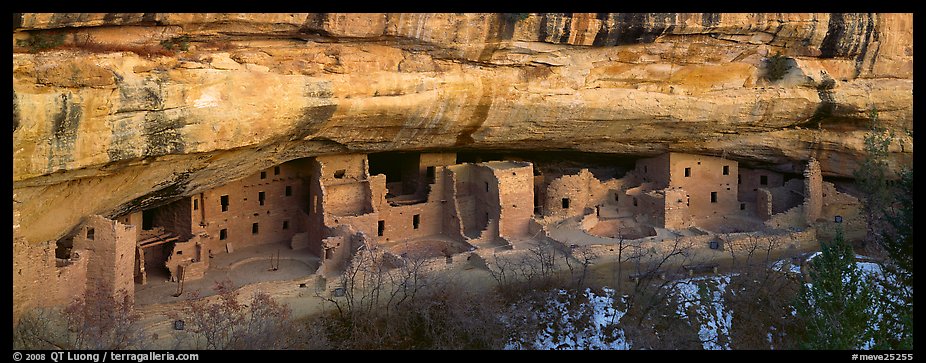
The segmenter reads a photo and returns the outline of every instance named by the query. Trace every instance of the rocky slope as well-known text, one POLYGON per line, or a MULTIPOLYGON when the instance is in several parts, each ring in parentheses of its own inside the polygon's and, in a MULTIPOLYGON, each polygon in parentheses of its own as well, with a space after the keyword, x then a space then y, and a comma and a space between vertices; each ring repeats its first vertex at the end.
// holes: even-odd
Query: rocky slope
POLYGON ((912 115, 913 61, 912 14, 13 14, 13 196, 20 236, 33 243, 60 238, 89 214, 116 215, 208 189, 283 161, 319 154, 392 150, 474 150, 481 149, 570 150, 642 156, 669 150, 726 156, 744 162, 796 173, 811 155, 818 159, 826 176, 850 176, 860 158, 870 111, 876 108, 879 120, 899 135, 890 148, 895 167, 912 160, 912 115), (765 58, 780 52, 791 67, 781 80, 768 81, 765 58))

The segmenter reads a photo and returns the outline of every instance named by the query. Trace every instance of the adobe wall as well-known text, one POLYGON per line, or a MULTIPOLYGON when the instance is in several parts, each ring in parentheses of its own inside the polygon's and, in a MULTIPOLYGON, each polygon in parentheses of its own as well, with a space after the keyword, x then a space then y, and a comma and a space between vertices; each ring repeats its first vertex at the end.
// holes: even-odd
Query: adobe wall
POLYGON ((759 188, 755 195, 756 197, 756 213, 758 217, 764 221, 767 221, 773 214, 773 198, 772 194, 768 189, 764 188, 759 188))
POLYGON ((691 222, 690 212, 687 201, 687 197, 688 193, 683 189, 679 188, 669 188, 664 190, 664 206, 662 222, 663 228, 680 230, 685 229, 691 226, 691 222))
POLYGON ((784 212, 772 215, 768 220, 764 222, 765 225, 772 228, 783 228, 801 227, 806 226, 806 221, 803 209, 803 205, 799 205, 784 212))
POLYGON ((97 215, 93 215, 88 217, 84 224, 73 237, 73 251, 89 251, 90 255, 87 263, 86 278, 87 288, 100 288, 106 295, 117 296, 120 291, 128 294, 129 298, 134 298, 134 279, 136 236, 135 226, 122 224, 97 215))
POLYGON ((421 153, 419 156, 418 169, 417 167, 415 178, 418 182, 416 193, 422 195, 428 185, 427 178, 427 171, 428 167, 435 167, 435 178, 437 173, 437 167, 444 167, 456 164, 456 153, 421 153))
POLYGON ((808 224, 814 223, 821 215, 824 202, 823 197, 822 173, 818 162, 815 158, 811 158, 804 172, 804 193, 803 210, 805 215, 805 219, 808 224))
MULTIPOLYGON (((177 235, 182 240, 186 240, 192 237, 193 215, 192 200, 184 198, 179 200, 158 208, 153 220, 153 225, 162 227, 167 231, 177 235)), ((136 228, 141 229, 143 225, 137 223, 136 228)))
POLYGON ((491 169, 498 183, 496 187, 498 191, 498 203, 500 207, 498 223, 499 227, 499 236, 507 238, 524 238, 529 237, 529 223, 534 211, 533 165, 528 162, 487 162, 486 166, 491 169))
POLYGON ((163 263, 170 273, 171 281, 177 281, 178 277, 178 270, 179 266, 183 266, 183 276, 184 280, 194 280, 202 278, 209 266, 208 252, 203 245, 203 240, 202 236, 195 236, 188 241, 175 243, 171 254, 163 263))
POLYGON ((13 246, 13 284, 12 288, 13 308, 13 326, 17 325, 20 316, 25 312, 33 308, 67 305, 76 298, 84 295, 87 284, 87 269, 92 253, 88 251, 81 251, 73 250, 71 260, 61 262, 60 266, 56 265, 55 250, 55 243, 51 241, 40 243, 30 243, 21 238, 16 237, 14 231, 13 246))
POLYGON ((490 219, 497 220, 499 212, 498 207, 498 182, 491 171, 487 168, 478 166, 474 164, 465 163, 447 167, 454 175, 458 215, 464 234, 468 238, 477 238, 486 228, 490 219))
POLYGON ((299 213, 305 210, 307 197, 306 183, 310 176, 303 163, 295 162, 288 162, 261 171, 242 179, 205 192, 184 200, 189 207, 193 234, 206 233, 208 237, 203 237, 206 253, 220 254, 227 251, 227 244, 231 244, 233 249, 263 244, 290 241, 295 233, 302 232, 297 228, 305 228, 298 223, 299 213), (227 195, 229 200, 227 211, 222 211, 221 199, 222 195, 227 195), (227 230, 225 241, 221 239, 221 229, 227 230), (264 204, 260 205, 259 194, 264 193, 264 204), (253 233, 253 223, 258 223, 257 233, 253 233), (286 195, 286 187, 290 187, 290 195, 286 195), (263 171, 265 178, 260 178, 263 171), (275 172, 279 167, 279 175, 275 172))
POLYGON ((137 211, 139 212, 130 213, 114 219, 125 225, 132 225, 136 226, 136 239, 141 240, 143 218, 142 211, 137 211))
POLYGON ((669 153, 670 186, 683 188, 688 194, 689 210, 693 218, 703 218, 739 212, 739 206, 737 195, 737 185, 738 165, 736 161, 714 157, 679 153, 669 153), (711 202, 711 192, 717 192, 716 202, 711 202), (728 166, 728 175, 723 175, 723 166, 728 166), (685 177, 685 168, 690 168, 690 176, 685 177))
POLYGON ((442 228, 443 206, 439 200, 434 202, 430 202, 401 206, 387 208, 379 213, 379 220, 384 221, 385 226, 383 236, 378 238, 378 242, 394 241, 412 239, 421 237, 438 235, 442 233, 442 228), (419 223, 417 228, 414 227, 413 219, 415 215, 419 216, 419 223))
POLYGON ((590 203, 591 196, 589 184, 594 177, 587 169, 582 169, 578 174, 572 175, 565 175, 553 180, 548 184, 544 203, 543 214, 545 218, 552 218, 561 219, 575 217, 584 215, 590 203), (568 199, 568 207, 563 208, 563 199, 568 199))
POLYGON ((822 182, 823 190, 822 194, 823 198, 823 205, 821 209, 821 214, 816 224, 824 228, 818 228, 818 236, 824 240, 829 240, 833 238, 837 225, 841 228, 846 239, 851 241, 865 239, 867 232, 867 221, 861 210, 861 205, 859 200, 849 194, 838 192, 833 184, 828 182, 822 182), (834 221, 836 216, 842 217, 842 223, 838 224, 834 221))
POLYGON ((464 241, 466 237, 463 232, 463 226, 460 215, 460 204, 458 198, 460 194, 456 189, 457 183, 457 174, 453 170, 454 166, 441 168, 440 172, 443 176, 444 191, 446 199, 442 229, 444 235, 459 241, 464 241))
POLYGON ((665 219, 665 209, 667 202, 665 194, 661 189, 657 191, 648 191, 637 195, 638 200, 637 211, 635 218, 638 222, 659 226, 662 226, 665 219))
POLYGON ((772 205, 772 213, 774 214, 781 213, 799 205, 802 205, 804 201, 803 188, 804 190, 804 181, 800 179, 791 179, 781 187, 767 189, 771 195, 772 205))
POLYGON ((741 167, 739 169, 738 200, 743 201, 754 201, 757 195, 757 191, 761 188, 770 189, 780 187, 784 185, 784 178, 783 174, 763 169, 753 169, 741 167), (766 176, 767 184, 765 185, 761 184, 761 177, 766 176))
POLYGON ((653 189, 662 189, 668 187, 670 180, 670 153, 665 153, 656 157, 640 159, 636 161, 634 171, 641 178, 640 183, 653 183, 653 189))
POLYGON ((319 179, 325 180, 338 179, 338 172, 343 170, 345 174, 339 179, 365 180, 368 176, 367 159, 365 154, 340 154, 336 155, 327 155, 315 157, 315 161, 319 166, 319 179))
POLYGON ((325 192, 324 196, 326 205, 326 212, 335 216, 357 216, 368 213, 373 212, 371 188, 367 180, 358 181, 350 180, 345 181, 337 180, 330 180, 325 182, 325 192))
POLYGON ((320 254, 321 263, 318 269, 318 273, 326 277, 333 277, 341 273, 350 262, 353 255, 359 247, 364 246, 371 242, 366 233, 357 231, 349 225, 339 225, 329 230, 328 236, 322 240, 322 254, 320 254))

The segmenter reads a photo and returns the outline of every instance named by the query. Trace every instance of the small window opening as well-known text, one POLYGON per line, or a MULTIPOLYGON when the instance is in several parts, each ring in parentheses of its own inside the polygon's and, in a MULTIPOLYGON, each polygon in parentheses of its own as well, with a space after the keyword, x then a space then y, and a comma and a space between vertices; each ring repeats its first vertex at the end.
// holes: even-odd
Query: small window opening
POLYGON ((228 195, 222 195, 221 198, 221 210, 222 212, 226 212, 228 209, 229 203, 229 199, 228 195))
POLYGON ((86 238, 90 240, 94 240, 95 238, 95 229, 93 228, 88 228, 86 234, 86 238))
POLYGON ((633 206, 637 206, 638 204, 637 198, 635 196, 633 199, 633 206))
POLYGON ((262 207, 265 203, 265 192, 261 191, 258 196, 259 203, 262 207))
POLYGON ((768 183, 768 177, 765 175, 761 175, 760 178, 760 185, 767 185, 768 183))
POLYGON ((198 199, 194 199, 193 202, 193 208, 194 210, 198 210, 198 199))
POLYGON ((562 208, 564 209, 568 209, 569 207, 570 202, 569 198, 562 198, 562 208))
POLYGON ((745 203, 741 203, 740 206, 740 210, 745 210, 745 203))
POLYGON ((260 174, 260 179, 265 179, 266 177, 266 171, 261 171, 260 174))
POLYGON ((385 222, 384 220, 379 220, 378 223, 378 230, 377 235, 380 236, 384 236, 385 222))
POLYGON ((729 175, 729 166, 725 165, 723 167, 723 175, 729 175))
POLYGON ((711 203, 716 203, 717 201, 717 192, 711 192, 711 203))
POLYGON ((690 177, 691 173, 691 169, 692 168, 688 167, 684 169, 684 176, 686 177, 690 177))
POLYGON ((339 179, 345 178, 344 177, 347 171, 344 169, 339 169, 341 170, 336 170, 334 174, 334 178, 339 179))
POLYGON ((284 220, 282 223, 282 229, 285 230, 289 229, 289 222, 288 220, 284 220))
POLYGON ((617 202, 619 201, 619 194, 615 193, 614 196, 614 201, 617 202))
POLYGON ((292 187, 290 186, 286 186, 285 189, 285 196, 291 196, 292 194, 292 187))
POLYGON ((182 255, 183 253, 183 251, 182 250, 178 250, 177 252, 176 250, 176 255, 182 255))
POLYGON ((489 184, 488 182, 484 182, 485 184, 485 191, 488 192, 489 190, 489 184))
POLYGON ((274 175, 279 175, 280 173, 280 168, 279 166, 275 166, 274 169, 274 175))
POLYGON ((258 234, 259 230, 259 224, 257 223, 253 223, 252 226, 252 234, 258 234))
POLYGON ((413 214, 413 229, 418 229, 420 224, 420 216, 419 214, 415 214, 414 216, 413 214))
POLYGON ((220 240, 226 240, 227 238, 228 232, 227 234, 227 229, 221 229, 220 232, 220 240))
POLYGON ((325 259, 332 259, 333 255, 333 252, 331 248, 326 248, 325 251, 325 259))
POLYGON ((742 181, 741 174, 738 174, 738 184, 742 184, 742 181))

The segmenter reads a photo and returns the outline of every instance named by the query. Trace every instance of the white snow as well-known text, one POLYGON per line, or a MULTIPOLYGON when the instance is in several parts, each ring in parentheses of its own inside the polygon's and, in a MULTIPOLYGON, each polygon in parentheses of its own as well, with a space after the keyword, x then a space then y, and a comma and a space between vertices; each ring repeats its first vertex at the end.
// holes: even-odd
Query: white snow
MULTIPOLYGON (((622 328, 609 329, 612 324, 617 325, 626 312, 615 308, 615 290, 606 288, 601 296, 588 288, 584 292, 589 304, 582 303, 575 311, 569 311, 567 304, 554 297, 549 300, 544 309, 534 312, 541 320, 547 322, 544 329, 538 332, 533 340, 522 344, 513 340, 506 345, 507 349, 631 349, 632 343, 625 336, 622 328), (590 322, 583 328, 576 328, 575 323, 580 320, 585 309, 589 309, 590 322), (607 331, 613 332, 605 337, 607 331)), ((723 296, 733 275, 725 274, 677 280, 666 286, 671 289, 669 296, 677 301, 676 314, 690 324, 697 324, 699 337, 705 350, 729 350, 733 311, 726 307, 723 296)), ((877 277, 883 273, 878 263, 866 262, 856 262, 865 280, 874 278, 876 290, 880 294, 887 293, 877 277)), ((769 267, 775 270, 800 274, 800 266, 791 264, 790 260, 780 260, 769 267)), ((765 334, 771 349, 774 335, 779 334, 774 326, 765 334)), ((880 324, 882 312, 874 311, 877 317, 873 323, 875 330, 880 324)), ((566 290, 557 290, 557 296, 571 299, 566 290)), ((869 341, 860 349, 871 349, 875 342, 869 341)), ((624 306, 625 299, 622 295, 618 306, 624 306)), ((869 260, 866 256, 857 255, 856 259, 869 260)), ((807 260, 820 256, 818 252, 810 256, 807 260)), ((796 315, 796 310, 792 309, 792 315, 796 315)))
MULTIPOLYGON (((544 330, 537 333, 536 339, 526 347, 522 347, 520 343, 511 340, 504 349, 519 349, 523 348, 547 350, 552 349, 608 349, 625 350, 630 349, 630 343, 626 339, 622 329, 615 329, 610 336, 606 336, 605 328, 612 324, 617 325, 626 312, 614 308, 614 289, 604 288, 604 295, 598 295, 590 289, 586 289, 584 293, 588 298, 589 304, 582 303, 578 310, 583 311, 586 307, 591 309, 591 320, 589 326, 580 331, 575 328, 574 322, 582 317, 577 312, 569 310, 565 303, 557 300, 548 301, 545 311, 535 312, 542 318, 548 318, 559 317, 548 322, 544 330)), ((558 295, 567 295, 567 291, 559 290, 558 295)), ((621 297, 621 303, 625 298, 621 297)))
POLYGON ((729 343, 729 328, 732 322, 732 310, 726 309, 724 303, 723 294, 730 279, 730 275, 720 275, 685 279, 679 280, 675 287, 675 292, 679 304, 676 312, 690 323, 694 320, 699 322, 699 336, 704 350, 714 350, 731 349, 729 343), (687 311, 692 307, 698 316, 688 317, 687 311), (704 301, 705 296, 709 301, 704 301))

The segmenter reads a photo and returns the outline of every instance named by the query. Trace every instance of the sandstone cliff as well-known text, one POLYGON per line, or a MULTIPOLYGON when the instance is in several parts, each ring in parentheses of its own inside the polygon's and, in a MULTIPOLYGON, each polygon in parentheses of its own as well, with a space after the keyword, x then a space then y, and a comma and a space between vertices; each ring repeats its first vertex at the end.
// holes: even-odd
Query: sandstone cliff
POLYGON ((668 150, 723 156, 788 172, 800 172, 803 161, 815 156, 827 176, 850 176, 861 156, 870 110, 877 109, 879 120, 899 135, 891 150, 895 167, 912 159, 912 139, 903 130, 912 130, 913 14, 13 14, 13 196, 19 236, 32 243, 60 238, 89 214, 116 215, 205 190, 286 160, 322 154, 392 150, 474 150, 483 149, 572 150, 648 157, 668 150), (765 59, 779 51, 791 67, 781 80, 767 80, 765 59))

